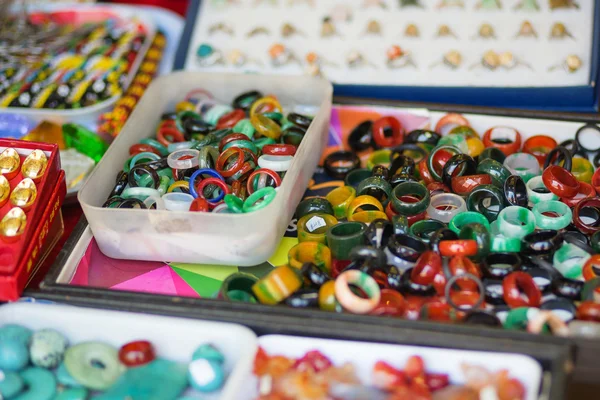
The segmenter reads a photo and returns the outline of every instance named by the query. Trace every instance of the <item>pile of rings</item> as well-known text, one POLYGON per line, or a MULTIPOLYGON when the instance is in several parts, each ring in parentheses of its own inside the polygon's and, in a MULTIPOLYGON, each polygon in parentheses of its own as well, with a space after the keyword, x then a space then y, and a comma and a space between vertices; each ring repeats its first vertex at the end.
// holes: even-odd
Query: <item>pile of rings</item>
POLYGON ((285 304, 294 307, 440 321, 461 322, 564 335, 582 331, 587 322, 600 336, 600 254, 600 197, 600 174, 589 161, 590 151, 582 146, 579 140, 582 130, 599 128, 588 125, 579 130, 575 138, 559 145, 551 137, 538 135, 524 141, 519 131, 508 127, 492 127, 480 136, 460 114, 448 114, 440 120, 435 129, 406 132, 396 118, 388 116, 359 124, 349 135, 348 146, 353 151, 337 151, 327 156, 324 162, 325 172, 335 179, 344 179, 344 186, 336 187, 325 196, 305 199, 296 209, 299 243, 288 252, 289 264, 277 267, 261 280, 242 273, 234 274, 224 282, 219 297, 266 304, 285 304), (372 150, 364 169, 357 153, 372 150))
POLYGON ((211 344, 200 345, 191 356, 189 363, 180 363, 162 358, 157 355, 151 341, 141 340, 125 343, 120 348, 101 341, 89 341, 72 343, 61 333, 53 329, 42 329, 34 331, 20 325, 8 324, 0 327, 0 368, 2 372, 0 382, 0 396, 7 400, 40 399, 85 399, 93 397, 98 399, 145 398, 151 393, 158 398, 166 400, 176 400, 191 387, 195 392, 208 393, 221 389, 225 380, 225 356, 211 344))
POLYGON ((264 208, 272 202, 286 172, 290 167, 299 146, 312 121, 311 117, 295 113, 283 114, 282 106, 275 96, 265 96, 257 91, 244 93, 235 98, 231 105, 221 104, 204 90, 192 90, 176 107, 175 112, 163 114, 156 132, 156 138, 147 138, 129 148, 131 156, 125 163, 122 171, 117 175, 116 184, 103 207, 114 208, 134 208, 181 211, 228 213, 250 213, 264 208))

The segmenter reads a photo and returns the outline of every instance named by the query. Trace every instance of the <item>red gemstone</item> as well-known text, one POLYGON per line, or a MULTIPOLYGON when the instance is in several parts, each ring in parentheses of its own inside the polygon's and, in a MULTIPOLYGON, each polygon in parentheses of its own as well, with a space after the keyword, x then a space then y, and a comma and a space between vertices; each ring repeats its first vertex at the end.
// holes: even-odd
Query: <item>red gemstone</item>
POLYGON ((524 307, 539 307, 541 300, 541 293, 531 275, 524 272, 513 272, 504 278, 503 284, 504 300, 511 308, 524 307), (526 295, 526 299, 521 296, 526 295))
POLYGON ((330 359, 317 350, 313 350, 308 352, 301 358, 296 361, 294 368, 299 371, 305 371, 311 369, 315 372, 320 372, 327 369, 333 365, 330 359))
POLYGON ((442 260, 439 254, 432 251, 426 251, 420 256, 411 273, 411 281, 421 285, 428 285, 432 284, 436 275, 442 270, 442 260))
POLYGON ((152 362, 155 358, 155 353, 152 344, 148 341, 135 341, 126 344, 121 347, 119 351, 119 360, 125 365, 129 367, 134 367, 144 365, 152 362))
POLYGON ((576 314, 576 318, 580 320, 589 321, 600 322, 600 304, 593 301, 584 301, 578 306, 576 314))

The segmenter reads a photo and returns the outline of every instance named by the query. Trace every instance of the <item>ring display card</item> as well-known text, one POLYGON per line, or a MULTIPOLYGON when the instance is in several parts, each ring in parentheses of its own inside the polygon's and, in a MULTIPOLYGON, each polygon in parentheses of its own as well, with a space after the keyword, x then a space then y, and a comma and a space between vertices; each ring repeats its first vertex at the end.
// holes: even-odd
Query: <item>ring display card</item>
POLYGON ((202 2, 188 51, 185 69, 197 71, 265 73, 274 74, 320 74, 338 84, 355 84, 397 86, 549 87, 589 85, 592 60, 594 5, 593 0, 369 0, 206 0, 202 2))

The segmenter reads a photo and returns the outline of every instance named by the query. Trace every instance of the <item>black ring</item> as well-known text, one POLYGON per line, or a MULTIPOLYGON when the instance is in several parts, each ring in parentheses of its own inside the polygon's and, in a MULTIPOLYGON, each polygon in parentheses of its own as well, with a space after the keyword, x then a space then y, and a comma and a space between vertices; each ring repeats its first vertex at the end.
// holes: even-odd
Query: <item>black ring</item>
POLYGON ((150 175, 152 179, 154 189, 158 189, 160 185, 160 178, 157 172, 152 168, 145 165, 135 165, 129 172, 128 178, 128 182, 131 187, 137 187, 139 186, 135 178, 135 172, 138 170, 142 171, 150 175))
POLYGON ((243 93, 234 98, 232 105, 233 108, 248 110, 250 109, 252 104, 258 99, 263 97, 263 94, 258 91, 253 90, 255 91, 251 91, 243 93), (249 102, 245 100, 248 98, 252 98, 254 100, 249 102))
POLYGON ((595 124, 587 123, 587 124, 583 126, 578 129, 575 135, 575 140, 577 144, 583 151, 588 152, 596 152, 600 151, 600 147, 593 149, 591 149, 584 147, 579 139, 582 132, 587 129, 592 129, 598 132, 600 132, 600 128, 595 124))
POLYGON ((551 291, 552 284, 553 280, 553 276, 548 270, 541 268, 537 267, 535 268, 531 268, 524 271, 533 278, 536 285, 544 295, 551 291), (536 277, 538 280, 536 281, 536 277), (541 282, 546 281, 548 282, 541 282))
POLYGON ((128 198, 123 200, 118 206, 117 208, 134 208, 135 205, 139 206, 140 209, 147 209, 146 204, 145 206, 144 202, 139 199, 135 198, 131 197, 133 198, 128 198))
POLYGON ((353 151, 357 152, 364 151, 372 147, 374 143, 373 139, 372 132, 373 121, 367 120, 361 123, 354 128, 350 133, 347 140, 350 147, 353 151))
POLYGON ((480 325, 494 327, 501 327, 502 323, 496 315, 485 311, 477 310, 468 313, 464 319, 464 323, 474 325, 480 325))
POLYGON ((555 230, 540 230, 524 236, 522 240, 521 252, 526 255, 531 256, 549 256, 559 249, 563 241, 563 236, 559 234, 559 232, 555 230))
POLYGON ((429 297, 435 295, 436 291, 432 284, 428 285, 424 285, 416 283, 411 280, 411 275, 413 268, 409 268, 405 270, 400 279, 401 289, 400 291, 404 294, 410 294, 412 295, 429 297))
POLYGON ((562 320, 566 323, 575 318, 576 312, 576 308, 574 304, 570 301, 565 299, 557 298, 548 300, 541 304, 539 308, 542 310, 546 310, 551 311, 558 310, 565 311, 571 314, 571 318, 567 320, 562 320))
POLYGON ((559 297, 563 297, 569 299, 573 301, 578 301, 581 299, 582 293, 584 286, 584 282, 579 281, 566 278, 558 274, 551 282, 550 286, 552 293, 559 297))
POLYGON ((368 242, 373 246, 377 248, 386 248, 390 238, 394 233, 394 227, 392 223, 387 220, 383 219, 376 219, 370 223, 364 234, 368 242))
POLYGON ((410 176, 414 175, 415 169, 415 161, 410 157, 406 156, 402 154, 398 154, 395 158, 391 159, 391 163, 389 169, 389 173, 392 175, 401 174, 405 174, 410 176))
POLYGON ((559 165, 561 161, 564 161, 563 168, 570 172, 572 168, 572 154, 567 148, 562 146, 558 146, 552 150, 548 153, 545 160, 543 169, 545 170, 550 164, 552 162, 553 165, 559 165), (556 160, 553 163, 552 160, 556 154, 557 156, 556 160))
POLYGON ((413 176, 415 175, 401 174, 394 174, 390 179, 390 185, 394 188, 398 185, 405 182, 417 182, 417 179, 413 176))
POLYGON ((110 205, 115 204, 117 206, 112 208, 118 208, 118 207, 125 199, 119 196, 110 196, 107 200, 101 207, 104 208, 111 208, 110 205))
POLYGON ((390 170, 386 167, 383 165, 375 165, 371 171, 371 176, 381 178, 387 181, 389 181, 390 175, 390 170))
POLYGON ((485 299, 485 289, 483 284, 481 280, 476 276, 472 274, 468 273, 463 274, 455 275, 448 280, 445 286, 444 292, 447 303, 454 308, 460 311, 471 310, 477 309, 482 304, 485 299), (463 279, 467 278, 473 281, 478 285, 480 297, 476 303, 468 308, 457 306, 453 301, 450 295, 451 288, 458 279, 463 279))
POLYGON ((498 279, 502 279, 512 272, 520 270, 522 263, 518 253, 502 253, 491 253, 481 261, 481 268, 483 273, 487 278, 498 279), (509 268, 499 267, 497 265, 509 265, 509 268))
POLYGON ((454 177, 462 176, 466 176, 475 174, 477 169, 477 165, 474 159, 469 155, 460 153, 452 156, 445 164, 443 168, 442 177, 442 181, 449 189, 451 186, 453 176, 454 177), (458 169, 463 165, 462 172, 458 169), (459 170, 459 174, 454 174, 459 170))
POLYGON ((374 247, 368 246, 356 246, 350 252, 349 256, 352 261, 357 261, 361 260, 365 262, 369 262, 374 265, 377 269, 384 269, 387 265, 387 257, 383 250, 374 247))
POLYGON ((526 184, 520 176, 516 175, 512 175, 504 182, 504 194, 506 199, 511 205, 524 207, 527 208, 528 204, 528 198, 526 184))
POLYGON ((600 152, 599 152, 594 156, 593 160, 593 164, 595 168, 599 168, 600 166, 600 152))
POLYGON ((115 185, 108 197, 109 199, 116 196, 120 196, 126 187, 128 183, 128 173, 124 171, 120 171, 117 175, 115 185))
POLYGON ((595 252, 591 246, 590 247, 586 240, 586 242, 583 241, 579 238, 574 235, 568 234, 567 235, 563 234, 563 240, 566 242, 576 246, 591 255, 593 255, 595 252))
POLYGON ((344 179, 347 174, 351 171, 355 169, 360 167, 360 160, 358 156, 353 152, 349 151, 337 151, 330 154, 325 158, 324 165, 325 172, 330 176, 335 179, 344 179), (336 166, 332 165, 337 162, 344 162, 349 165, 336 166))
POLYGON ((484 279, 483 281, 485 293, 485 302, 497 306, 506 304, 504 299, 503 292, 502 280, 494 279, 484 279))
POLYGON ((409 144, 423 143, 428 144, 435 146, 442 137, 439 133, 429 130, 417 129, 419 130, 414 130, 410 132, 405 136, 404 143, 409 144))
POLYGON ((422 241, 406 234, 395 234, 390 237, 387 247, 392 254, 406 261, 412 262, 416 262, 422 253, 427 250, 427 245, 422 241))
POLYGON ((402 279, 403 273, 398 267, 394 265, 390 265, 387 274, 387 282, 390 288, 400 292, 402 289, 402 283, 403 283, 402 279))
POLYGON ((582 150, 574 139, 569 139, 560 143, 559 146, 566 147, 573 156, 577 154, 584 155, 585 157, 585 152, 582 150))
POLYGON ((287 117, 287 120, 297 126, 308 129, 310 125, 312 122, 312 118, 309 117, 301 114, 295 113, 289 113, 287 117))
POLYGON ((141 165, 149 167, 156 170, 160 169, 169 168, 168 164, 168 160, 166 156, 164 158, 146 163, 138 164, 136 165, 141 165))
POLYGON ((302 275, 304 278, 305 282, 308 281, 312 287, 318 288, 330 279, 329 275, 317 267, 313 262, 307 262, 302 265, 301 270, 302 275))
POLYGON ((319 290, 312 288, 305 288, 297 291, 285 299, 284 303, 288 306, 294 308, 317 308, 319 305, 319 290))
POLYGON ((393 161, 397 156, 402 155, 409 158, 413 159, 413 161, 416 165, 417 161, 414 158, 404 155, 404 151, 410 151, 419 153, 422 156, 417 160, 420 161, 426 158, 428 154, 425 149, 420 146, 416 144, 409 143, 405 143, 392 149, 390 155, 390 161, 393 161))

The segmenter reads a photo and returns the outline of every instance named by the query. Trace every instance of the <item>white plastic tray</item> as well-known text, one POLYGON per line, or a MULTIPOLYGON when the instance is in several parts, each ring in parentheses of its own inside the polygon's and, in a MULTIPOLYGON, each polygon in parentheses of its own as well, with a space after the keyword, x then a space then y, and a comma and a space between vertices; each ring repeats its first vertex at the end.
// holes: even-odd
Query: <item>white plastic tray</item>
MULTIPOLYGON (((371 385, 371 380, 373 365, 378 361, 384 361, 397 368, 402 370, 407 359, 414 354, 423 357, 428 372, 449 374, 450 382, 460 384, 466 382, 460 367, 462 363, 482 366, 492 372, 508 369, 511 377, 519 379, 526 389, 526 400, 537 400, 542 376, 542 369, 540 364, 531 357, 512 353, 498 353, 412 346, 326 339, 275 335, 268 335, 259 337, 258 344, 270 355, 280 355, 297 358, 302 357, 307 351, 316 350, 321 352, 331 360, 336 366, 348 362, 354 365, 358 377, 364 384, 371 385)), ((240 399, 253 399, 257 397, 257 378, 250 373, 246 381, 246 395, 240 399)))
POLYGON ((314 172, 326 143, 331 112, 332 86, 324 80, 306 77, 263 76, 178 72, 157 79, 150 85, 121 132, 91 175, 77 197, 103 254, 115 258, 175 262, 247 266, 257 265, 268 259, 275 250, 314 172), (245 214, 219 214, 133 209, 115 209, 101 208, 115 183, 115 178, 129 155, 128 148, 144 138, 153 136, 162 113, 174 109, 176 103, 182 100, 186 93, 194 88, 203 88, 212 93, 216 99, 229 104, 236 95, 254 89, 277 95, 286 112, 296 110, 312 112, 314 118, 272 203, 257 212, 245 214))
POLYGON ((0 307, 0 326, 11 323, 19 324, 34 330, 49 328, 57 330, 66 336, 71 343, 86 341, 101 341, 117 347, 134 340, 149 340, 154 346, 158 356, 181 363, 190 363, 192 354, 198 346, 208 343, 215 345, 225 356, 225 370, 227 378, 219 398, 234 400, 242 387, 248 372, 252 367, 257 345, 256 335, 247 328, 239 325, 168 317, 81 308, 69 306, 32 303, 14 303, 0 307))

